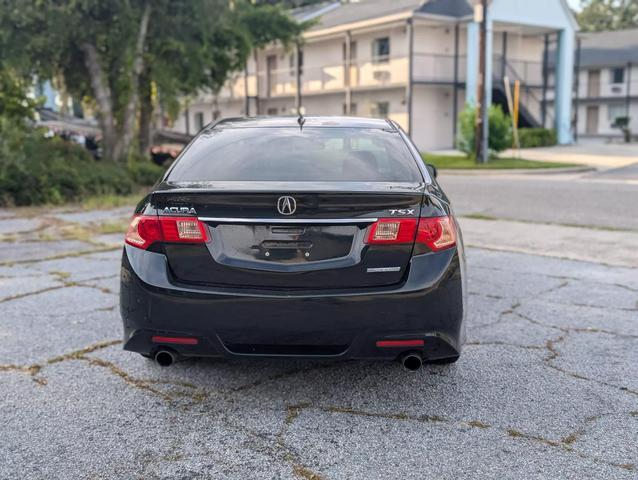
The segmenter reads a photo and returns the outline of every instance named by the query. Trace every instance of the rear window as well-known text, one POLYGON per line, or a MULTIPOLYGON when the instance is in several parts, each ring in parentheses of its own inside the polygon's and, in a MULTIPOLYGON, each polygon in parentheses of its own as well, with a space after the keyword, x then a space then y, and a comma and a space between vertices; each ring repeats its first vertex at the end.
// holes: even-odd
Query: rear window
POLYGON ((421 182, 422 177, 417 165, 407 146, 398 133, 375 129, 323 127, 294 128, 290 127, 274 128, 257 128, 214 129, 201 134, 178 161, 170 172, 167 180, 172 182, 243 181, 258 181, 397 182, 421 182))

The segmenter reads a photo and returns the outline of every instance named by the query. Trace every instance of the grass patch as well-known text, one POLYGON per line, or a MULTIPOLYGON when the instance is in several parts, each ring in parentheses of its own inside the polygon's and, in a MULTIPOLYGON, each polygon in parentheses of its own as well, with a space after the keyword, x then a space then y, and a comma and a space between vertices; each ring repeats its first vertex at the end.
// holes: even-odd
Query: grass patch
POLYGON ((462 218, 466 218, 480 220, 499 220, 499 218, 492 216, 484 214, 478 213, 469 213, 471 214, 461 215, 462 218))
POLYGON ((507 157, 490 159, 488 163, 484 164, 477 164, 474 159, 463 156, 441 155, 422 153, 422 157, 425 162, 433 165, 439 169, 529 169, 577 167, 582 165, 577 164, 539 161, 507 157))
POLYGON ((81 202, 78 206, 83 210, 102 210, 127 206, 134 207, 142 198, 146 190, 141 190, 129 195, 117 195, 109 194, 92 196, 81 202))
POLYGON ((100 234, 124 234, 128 228, 129 222, 127 221, 122 221, 118 222, 112 221, 114 222, 107 222, 98 224, 96 229, 94 231, 100 234))

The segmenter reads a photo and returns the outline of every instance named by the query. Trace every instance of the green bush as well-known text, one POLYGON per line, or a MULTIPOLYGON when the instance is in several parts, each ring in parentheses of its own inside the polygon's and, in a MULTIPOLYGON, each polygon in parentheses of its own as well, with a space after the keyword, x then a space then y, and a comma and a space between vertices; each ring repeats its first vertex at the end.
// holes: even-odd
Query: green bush
POLYGON ((518 130, 520 148, 532 148, 537 147, 552 146, 557 144, 557 138, 555 129, 535 128, 522 128, 518 130))
POLYGON ((131 157, 128 162, 127 167, 128 173, 133 182, 139 185, 146 186, 152 186, 162 177, 166 169, 157 165, 149 160, 139 157, 131 157))
MULTIPOLYGON (((498 105, 491 105, 488 110, 489 133, 488 138, 488 144, 489 150, 493 153, 498 153, 510 147, 512 143, 512 135, 511 122, 509 118, 498 105)), ((459 129, 458 148, 469 156, 474 156, 475 152, 475 124, 477 111, 476 107, 468 105, 461 113, 459 121, 459 129)))
POLYGON ((80 200, 92 195, 103 194, 129 195, 134 189, 134 183, 126 167, 103 161, 96 161, 84 148, 58 138, 46 139, 41 131, 28 129, 18 124, 12 123, 0 118, 0 205, 16 205, 59 204, 64 202, 80 200))

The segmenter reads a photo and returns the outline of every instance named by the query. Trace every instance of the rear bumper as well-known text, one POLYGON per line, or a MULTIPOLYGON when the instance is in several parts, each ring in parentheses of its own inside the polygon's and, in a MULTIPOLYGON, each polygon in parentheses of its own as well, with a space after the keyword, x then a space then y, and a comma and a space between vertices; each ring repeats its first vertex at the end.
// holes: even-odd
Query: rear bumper
POLYGON ((371 359, 393 359, 405 351, 420 351, 426 359, 433 360, 459 356, 464 338, 465 296, 464 287, 464 260, 462 250, 455 249, 413 257, 407 279, 399 286, 375 289, 303 292, 255 290, 181 286, 171 282, 165 256, 127 246, 123 253, 120 301, 126 350, 148 354, 163 346, 152 341, 153 335, 197 337, 198 343, 194 345, 168 345, 171 349, 184 356, 242 357, 247 356, 284 356, 371 359), (381 348, 376 346, 377 340, 424 339, 423 348, 406 347, 381 348))

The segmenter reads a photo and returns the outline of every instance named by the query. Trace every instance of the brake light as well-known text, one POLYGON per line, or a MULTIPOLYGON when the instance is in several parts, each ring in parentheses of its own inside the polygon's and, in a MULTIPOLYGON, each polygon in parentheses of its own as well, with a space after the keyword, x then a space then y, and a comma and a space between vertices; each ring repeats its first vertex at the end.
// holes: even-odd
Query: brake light
POLYGON ((414 242, 417 225, 417 219, 413 218, 406 218, 402 219, 381 219, 371 225, 366 243, 371 244, 411 244, 414 242))
POLYGON ((451 247, 456 244, 456 234, 453 220, 447 216, 440 217, 420 218, 418 225, 416 242, 427 246, 434 251, 440 251, 451 247))
POLYGON ((142 249, 146 249, 152 244, 156 242, 187 243, 203 243, 207 241, 207 233, 204 224, 196 218, 190 217, 160 217, 153 215, 136 215, 132 219, 125 237, 125 243, 142 249))
POLYGON ((380 219, 370 226, 366 240, 366 244, 411 244, 415 242, 425 245, 433 251, 440 251, 456 245, 456 234, 453 220, 449 216, 425 218, 380 219))
POLYGON ((161 228, 157 216, 147 216, 136 215, 132 219, 126 234, 125 237, 125 242, 130 245, 143 249, 147 249, 151 244, 158 241, 162 241, 163 238, 161 228))

